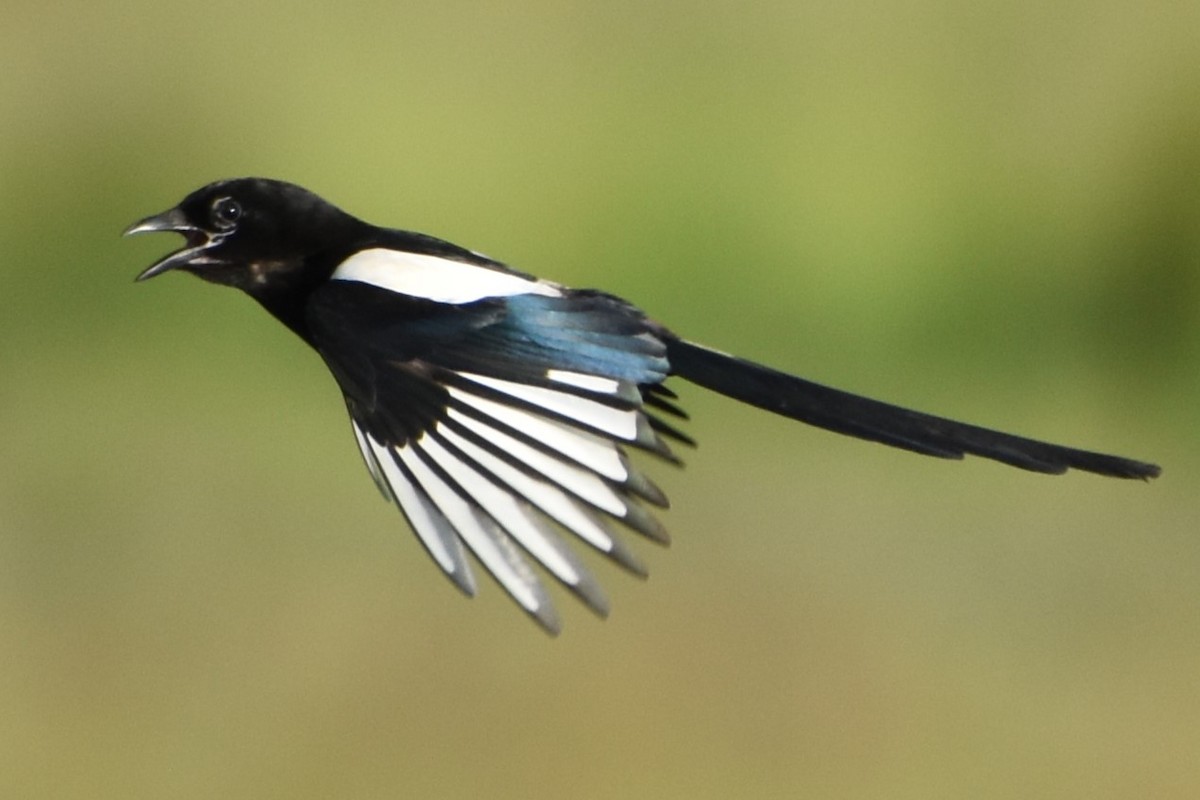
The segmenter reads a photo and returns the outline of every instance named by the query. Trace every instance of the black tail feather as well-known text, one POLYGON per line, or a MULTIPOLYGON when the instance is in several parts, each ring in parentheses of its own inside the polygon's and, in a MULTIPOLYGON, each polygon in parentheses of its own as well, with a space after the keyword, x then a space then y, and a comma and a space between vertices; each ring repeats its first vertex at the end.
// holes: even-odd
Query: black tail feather
POLYGON ((1046 443, 914 411, 834 389, 678 338, 667 339, 667 351, 672 374, 737 400, 822 428, 932 456, 960 459, 970 453, 1028 470, 1057 475, 1073 468, 1113 477, 1149 479, 1160 475, 1160 467, 1148 463, 1046 443))

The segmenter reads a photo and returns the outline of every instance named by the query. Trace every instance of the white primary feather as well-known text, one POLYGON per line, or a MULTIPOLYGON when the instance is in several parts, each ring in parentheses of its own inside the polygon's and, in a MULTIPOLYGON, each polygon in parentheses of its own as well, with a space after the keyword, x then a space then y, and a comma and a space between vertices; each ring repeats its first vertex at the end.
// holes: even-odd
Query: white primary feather
MULTIPOLYGON (((453 575, 462 570, 469 574, 469 569, 464 558, 458 538, 447 531, 444 523, 436 517, 441 513, 430 504, 417 488, 413 486, 393 460, 393 451, 369 437, 367 441, 372 449, 376 462, 382 470, 395 503, 401 507, 408 518, 414 531, 424 544, 438 565, 447 573, 453 575)), ((468 578, 468 584, 474 583, 468 578)))
POLYGON ((546 377, 553 381, 595 392, 614 395, 618 393, 620 386, 619 380, 577 372, 554 369, 546 371, 546 377))
POLYGON ((388 485, 366 435, 353 418, 351 420, 355 438, 364 461, 374 482, 388 501, 392 499, 388 485))
POLYGON ((536 613, 543 611, 545 604, 537 577, 507 538, 490 519, 474 508, 427 466, 411 447, 405 446, 396 450, 401 459, 432 500, 454 527, 470 549, 516 601, 529 612, 536 613))
POLYGON ((554 575, 567 584, 576 585, 580 579, 579 572, 556 542, 548 528, 534 514, 530 508, 519 503, 513 495, 499 487, 469 464, 465 463, 427 433, 415 445, 434 460, 475 502, 554 575))
POLYGON ((633 409, 619 409, 573 394, 538 386, 533 386, 466 372, 458 372, 462 377, 509 395, 627 441, 636 440, 638 433, 638 411, 633 409))
MULTIPOLYGON (((469 428, 515 458, 528 465, 558 485, 599 508, 619 518, 626 515, 626 505, 617 493, 596 474, 565 460, 556 458, 486 424, 451 409, 450 414, 465 427, 469 428)), ((522 419, 517 418, 515 428, 558 449, 558 445, 539 436, 529 425, 521 426, 522 419)), ((520 414, 528 421, 538 419, 528 414, 520 414)))
POLYGON ((471 406, 486 415, 550 447, 590 470, 618 482, 624 482, 628 477, 628 470, 619 450, 613 442, 590 433, 489 399, 476 396, 454 387, 447 387, 451 396, 471 406))
MULTIPOLYGON (((539 480, 516 468, 457 433, 442 423, 438 423, 438 433, 481 466, 538 507, 556 521, 602 552, 612 552, 614 541, 608 531, 583 511, 575 501, 560 488, 547 480, 539 480)), ((461 422, 465 422, 459 413, 451 409, 449 416, 461 422)))

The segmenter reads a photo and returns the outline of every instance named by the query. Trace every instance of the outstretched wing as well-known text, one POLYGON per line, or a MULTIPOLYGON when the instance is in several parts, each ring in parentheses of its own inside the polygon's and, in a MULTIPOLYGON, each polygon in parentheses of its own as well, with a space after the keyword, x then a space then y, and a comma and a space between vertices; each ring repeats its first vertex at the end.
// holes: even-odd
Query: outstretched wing
POLYGON ((531 558, 601 615, 608 610, 604 594, 559 532, 568 531, 631 571, 645 572, 613 531, 614 519, 654 540, 666 541, 665 531, 641 503, 666 507, 664 494, 630 464, 624 448, 635 447, 674 460, 660 434, 688 439, 647 412, 647 404, 667 413, 679 413, 658 385, 668 372, 665 347, 638 311, 621 301, 601 293, 572 291, 484 266, 435 258, 448 266, 449 280, 432 263, 418 262, 431 271, 418 281, 411 257, 374 250, 372 269, 343 270, 312 295, 307 316, 312 340, 342 387, 362 458, 385 497, 397 504, 438 566, 467 594, 474 594, 476 584, 465 552, 470 551, 522 608, 550 632, 558 632, 559 622, 531 558))

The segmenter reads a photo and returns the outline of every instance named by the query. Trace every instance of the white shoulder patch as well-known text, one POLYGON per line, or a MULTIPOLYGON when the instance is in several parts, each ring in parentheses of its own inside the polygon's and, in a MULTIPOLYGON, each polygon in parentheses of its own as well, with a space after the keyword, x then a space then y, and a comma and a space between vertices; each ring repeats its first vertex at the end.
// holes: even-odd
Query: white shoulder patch
POLYGON ((493 269, 431 255, 411 253, 381 248, 374 248, 359 252, 342 262, 332 274, 332 279, 362 282, 405 295, 451 304, 463 304, 491 297, 503 297, 524 294, 534 294, 554 297, 561 296, 561 290, 554 285, 493 269))

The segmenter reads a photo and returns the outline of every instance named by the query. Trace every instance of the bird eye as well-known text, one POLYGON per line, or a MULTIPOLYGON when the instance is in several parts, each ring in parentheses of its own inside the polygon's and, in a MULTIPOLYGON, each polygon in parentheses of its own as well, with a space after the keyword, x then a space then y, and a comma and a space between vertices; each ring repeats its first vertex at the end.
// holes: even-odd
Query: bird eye
POLYGON ((241 205, 234 198, 225 197, 216 200, 212 206, 212 217, 215 224, 219 227, 225 229, 232 228, 242 216, 243 212, 241 205))

